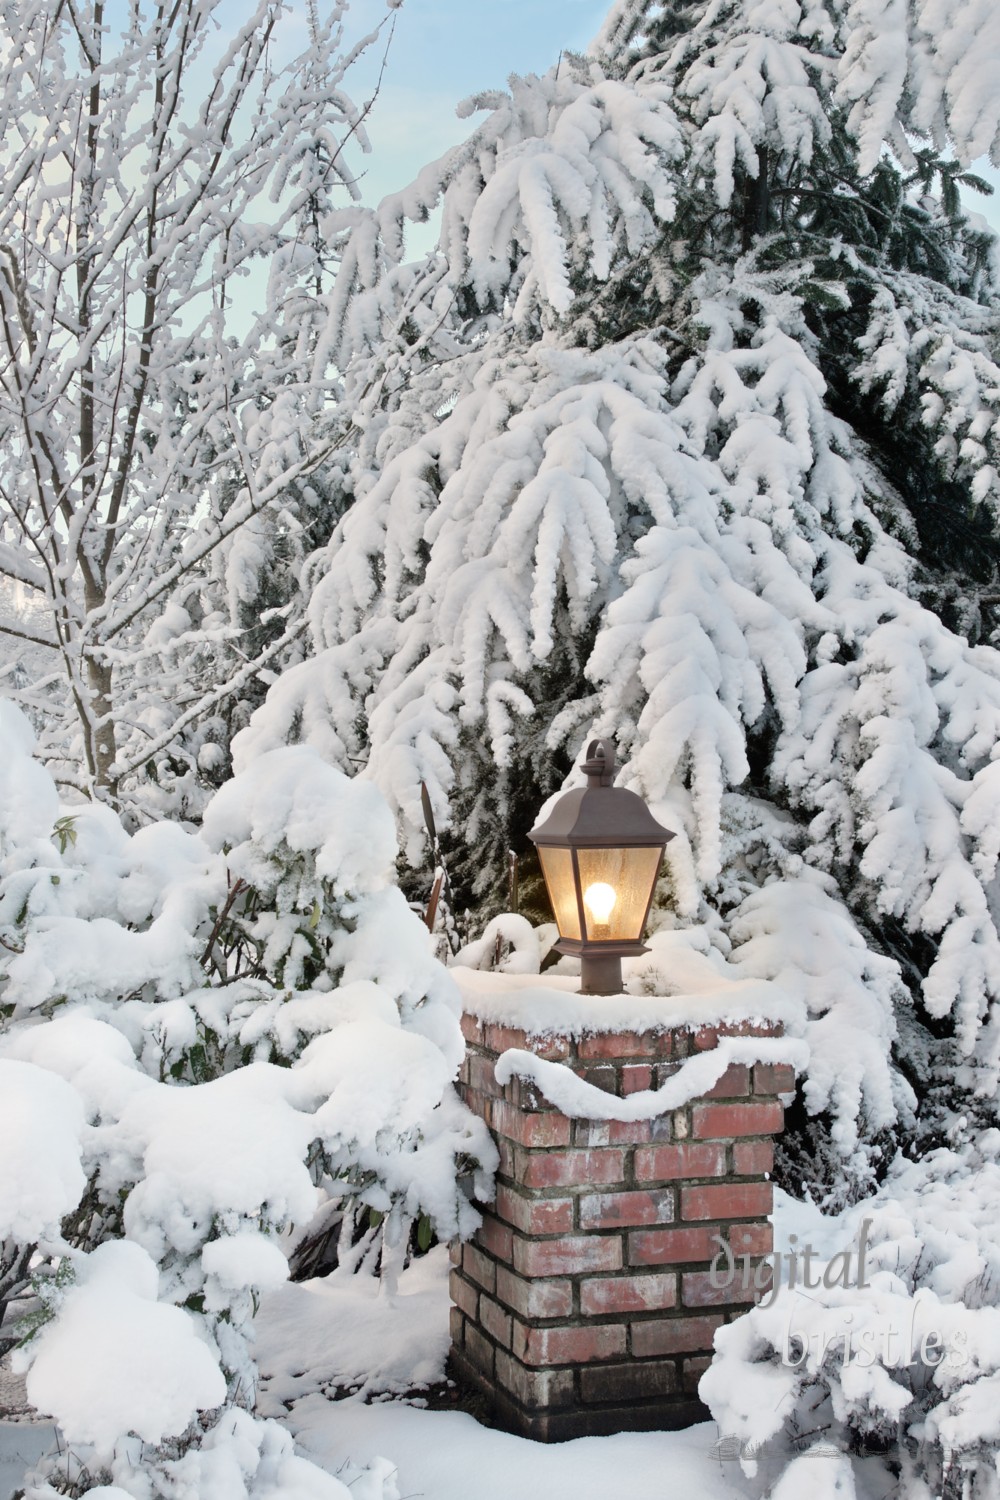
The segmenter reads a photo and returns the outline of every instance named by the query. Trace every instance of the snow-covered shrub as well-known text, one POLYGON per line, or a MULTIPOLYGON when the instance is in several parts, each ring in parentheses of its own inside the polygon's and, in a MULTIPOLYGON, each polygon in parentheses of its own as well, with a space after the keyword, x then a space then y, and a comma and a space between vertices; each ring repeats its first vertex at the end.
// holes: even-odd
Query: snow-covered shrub
POLYGON ((506 973, 535 974, 540 973, 543 962, 550 955, 559 931, 553 922, 535 928, 523 915, 505 911, 489 921, 479 938, 461 948, 454 956, 453 964, 474 969, 495 969, 506 973))
MULTIPOLYGON (((964 1500, 995 1500, 1000 1491, 996 1459, 1000 1381, 1000 1250, 995 1239, 1000 1187, 1000 1132, 992 1128, 974 1140, 930 1152, 920 1162, 898 1158, 876 1194, 838 1220, 837 1254, 851 1246, 849 1264, 823 1254, 806 1267, 798 1246, 796 1286, 784 1270, 778 1293, 717 1334, 717 1357, 698 1388, 723 1430, 747 1445, 791 1446, 816 1433, 843 1451, 883 1450, 899 1472, 899 1494, 909 1500, 962 1496, 964 1500), (867 1239, 861 1286, 856 1247, 867 1239)), ((798 1462, 794 1459, 781 1483, 790 1485, 798 1462)), ((848 1473, 843 1494, 854 1493, 848 1473)))
MULTIPOLYGON (((392 818, 374 786, 349 780, 308 749, 279 750, 221 789, 208 806, 202 835, 162 822, 129 837, 107 807, 59 808, 52 785, 30 758, 31 734, 17 710, 0 702, 0 1109, 20 1122, 0 1142, 3 1296, 25 1285, 30 1259, 43 1310, 17 1357, 27 1370, 29 1400, 57 1417, 76 1450, 89 1445, 88 1478, 69 1476, 79 1493, 101 1472, 135 1495, 172 1493, 180 1478, 229 1465, 233 1496, 279 1493, 284 1466, 297 1464, 284 1437, 247 1423, 256 1393, 251 1321, 258 1293, 288 1277, 288 1248, 318 1217, 342 1222, 343 1251, 371 1268, 378 1259, 390 1294, 414 1218, 423 1215, 442 1237, 468 1234, 478 1220, 460 1179, 486 1187, 496 1154, 483 1125, 462 1106, 451 1086, 463 1053, 456 989, 431 953, 428 933, 389 880, 396 846, 392 818), (138 1441, 144 1456, 137 1490, 127 1478, 138 1441), (355 1246, 359 1209, 374 1220, 355 1246), (101 1371, 95 1373, 93 1342, 102 1327, 101 1371)), ((310 1494, 342 1495, 318 1474, 310 1494)))

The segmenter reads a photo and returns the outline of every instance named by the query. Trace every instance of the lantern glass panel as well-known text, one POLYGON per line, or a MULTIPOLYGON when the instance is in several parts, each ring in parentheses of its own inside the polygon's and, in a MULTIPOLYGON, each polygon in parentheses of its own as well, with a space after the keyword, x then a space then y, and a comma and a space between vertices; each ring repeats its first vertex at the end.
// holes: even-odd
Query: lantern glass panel
POLYGON ((577 853, 587 939, 593 941, 640 941, 652 887, 658 874, 663 849, 658 846, 631 848, 578 848, 577 853))
POLYGON ((566 847, 546 846, 539 845, 538 851, 543 873, 559 931, 561 937, 577 940, 582 938, 571 851, 566 847))

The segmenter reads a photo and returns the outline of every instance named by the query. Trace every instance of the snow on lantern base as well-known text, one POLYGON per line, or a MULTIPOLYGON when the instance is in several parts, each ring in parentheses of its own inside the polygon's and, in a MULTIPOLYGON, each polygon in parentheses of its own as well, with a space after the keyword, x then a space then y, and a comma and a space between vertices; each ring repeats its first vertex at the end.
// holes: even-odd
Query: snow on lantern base
POLYGON ((663 1084, 688 1058, 716 1047, 721 1036, 776 1038, 780 1024, 744 1021, 701 1028, 530 1038, 523 1030, 465 1015, 462 1023, 468 1046, 459 1084, 463 1098, 489 1125, 501 1154, 496 1196, 472 1242, 452 1245, 452 1368, 457 1380, 485 1394, 500 1426, 540 1441, 691 1425, 710 1416, 696 1390, 711 1357, 714 1332, 754 1302, 753 1271, 772 1250, 772 1138, 783 1122, 779 1094, 795 1087, 792 1068, 784 1063, 733 1064, 700 1096, 656 1118, 626 1121, 571 1118, 546 1101, 536 1083, 515 1075, 502 1088, 494 1076, 498 1057, 512 1047, 561 1064, 619 1099, 663 1084), (711 1270, 722 1239, 729 1244, 736 1274, 711 1270))

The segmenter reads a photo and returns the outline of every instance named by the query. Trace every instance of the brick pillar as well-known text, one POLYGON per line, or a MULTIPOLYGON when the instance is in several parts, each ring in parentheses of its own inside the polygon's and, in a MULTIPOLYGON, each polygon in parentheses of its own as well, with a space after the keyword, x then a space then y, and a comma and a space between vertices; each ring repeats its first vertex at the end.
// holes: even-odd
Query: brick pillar
POLYGON ((462 1023, 468 1046, 459 1086, 464 1099, 489 1124, 501 1154, 496 1197, 471 1243, 452 1245, 452 1363, 457 1378, 486 1394, 501 1427, 543 1441, 632 1430, 682 1427, 709 1418, 697 1395, 698 1380, 710 1361, 714 1331, 754 1302, 754 1286, 742 1287, 744 1254, 753 1268, 772 1248, 771 1136, 781 1129, 782 1105, 775 1095, 793 1087, 792 1070, 785 1065, 731 1066, 711 1092, 655 1120, 628 1123, 569 1119, 517 1077, 500 1089, 493 1066, 506 1048, 522 1048, 569 1066, 600 1088, 621 1096, 658 1085, 692 1053, 716 1046, 718 1035, 778 1035, 777 1025, 741 1023, 710 1028, 539 1039, 466 1015, 462 1023), (738 1271, 731 1288, 712 1287, 708 1266, 719 1250, 715 1234, 728 1240, 738 1271))

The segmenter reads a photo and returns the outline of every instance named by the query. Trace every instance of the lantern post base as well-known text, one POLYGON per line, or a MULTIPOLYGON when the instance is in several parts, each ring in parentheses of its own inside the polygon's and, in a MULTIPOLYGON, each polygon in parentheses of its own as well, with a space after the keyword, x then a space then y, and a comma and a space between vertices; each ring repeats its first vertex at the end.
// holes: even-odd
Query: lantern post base
POLYGON ((583 952, 581 956, 581 993, 587 995, 608 995, 622 993, 622 980, 621 955, 597 954, 583 952))

